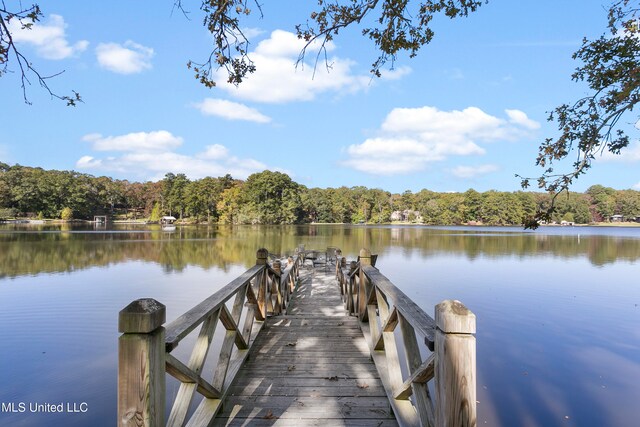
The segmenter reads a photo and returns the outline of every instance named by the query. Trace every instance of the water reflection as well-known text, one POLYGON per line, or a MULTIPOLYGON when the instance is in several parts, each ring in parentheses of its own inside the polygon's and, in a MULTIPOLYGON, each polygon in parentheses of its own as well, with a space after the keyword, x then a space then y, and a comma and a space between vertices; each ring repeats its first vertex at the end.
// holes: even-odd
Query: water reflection
MULTIPOLYGON (((285 254, 300 243, 309 248, 339 247, 352 260, 363 246, 379 254, 377 267, 429 314, 440 300, 461 299, 477 316, 478 406, 479 425, 505 426, 627 426, 639 420, 640 370, 640 288, 637 283, 637 264, 640 257, 640 229, 601 228, 548 228, 529 233, 513 228, 315 226, 252 227, 179 227, 169 233, 156 226, 120 226, 114 229, 49 226, 2 226, 0 230, 0 349, 1 402, 89 402, 90 413, 74 416, 0 413, 0 425, 50 426, 113 425, 116 405, 117 312, 135 298, 153 297, 167 305, 167 321, 171 321, 254 264, 256 248, 267 247, 272 253, 285 254)), ((177 348, 188 359, 189 345, 177 348)))
POLYGON ((438 254, 462 255, 471 260, 481 257, 498 258, 514 256, 520 258, 532 257, 587 258, 593 265, 600 266, 621 261, 634 262, 640 258, 639 229, 629 229, 609 235, 595 228, 549 229, 533 233, 514 228, 367 227, 336 226, 230 227, 178 227, 175 231, 167 232, 156 226, 141 226, 125 225, 111 230, 74 227, 64 224, 56 226, 47 225, 23 226, 0 226, 0 278, 44 273, 69 272, 94 266, 105 266, 133 260, 157 263, 167 272, 183 270, 187 265, 195 265, 206 269, 216 267, 225 270, 231 265, 238 263, 248 266, 254 262, 256 248, 266 247, 274 254, 285 254, 301 243, 306 243, 307 247, 322 248, 329 246, 341 247, 345 255, 355 257, 361 247, 368 247, 375 253, 383 253, 395 248, 402 248, 406 251, 418 250, 421 257, 428 258, 438 254))

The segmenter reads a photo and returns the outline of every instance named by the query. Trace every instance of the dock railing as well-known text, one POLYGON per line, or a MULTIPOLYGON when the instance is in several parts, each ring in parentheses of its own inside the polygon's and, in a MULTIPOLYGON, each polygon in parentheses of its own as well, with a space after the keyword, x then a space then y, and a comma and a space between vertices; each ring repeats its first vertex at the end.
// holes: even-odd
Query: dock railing
POLYGON ((267 316, 283 314, 297 283, 302 256, 289 257, 284 269, 279 259, 270 266, 267 261, 269 254, 266 249, 259 249, 257 253, 256 265, 168 325, 163 326, 166 320, 166 310, 164 305, 153 299, 140 299, 131 303, 119 313, 119 330, 122 334, 119 339, 118 399, 118 426, 195 426, 208 425, 221 406, 229 387, 248 355, 249 351, 267 316), (208 354, 211 350, 214 332, 220 323, 226 330, 219 350, 219 356, 212 382, 203 378, 203 368, 208 354), (181 341, 199 327, 199 331, 188 362, 183 362, 171 354, 181 341), (165 424, 166 372, 177 379, 180 383, 169 417, 165 424), (188 420, 189 408, 197 393, 201 396, 201 401, 188 420), (226 305, 233 300, 230 310, 226 305))
POLYGON ((336 260, 336 274, 346 310, 360 319, 360 323, 392 408, 400 425, 427 426, 476 426, 476 368, 475 315, 458 301, 447 300, 435 306, 435 319, 428 315, 376 268, 371 265, 371 252, 366 249, 361 249, 358 262, 352 261, 347 268, 346 260, 338 249, 336 260), (397 345, 396 336, 402 344, 397 345), (420 340, 424 343, 421 349, 420 340))

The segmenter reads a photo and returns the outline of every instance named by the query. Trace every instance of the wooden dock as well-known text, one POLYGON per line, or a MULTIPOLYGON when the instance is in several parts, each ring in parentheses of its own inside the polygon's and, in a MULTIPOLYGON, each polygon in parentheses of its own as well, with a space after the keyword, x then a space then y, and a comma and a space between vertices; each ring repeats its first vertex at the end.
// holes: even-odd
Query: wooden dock
POLYGON ((289 304, 286 315, 269 318, 253 346, 249 359, 240 370, 230 389, 222 410, 215 420, 214 426, 278 425, 287 426, 398 426, 390 410, 390 405, 357 319, 346 314, 333 269, 329 270, 323 266, 311 268, 309 260, 301 270, 299 285, 289 304))
POLYGON ((323 252, 299 249, 292 256, 277 260, 265 249, 257 250, 256 265, 169 324, 165 325, 166 306, 151 298, 135 300, 121 311, 119 317, 118 426, 178 427, 225 426, 401 426, 474 427, 476 423, 475 316, 459 301, 447 300, 435 306, 435 319, 424 312, 374 266, 377 257, 364 248, 356 260, 348 263, 339 250, 323 252), (181 360, 171 352, 191 333, 198 333, 188 361, 181 360), (165 411, 167 374, 180 381, 170 411, 165 411), (213 372, 204 370, 211 349, 219 353, 213 372), (213 340, 217 325, 224 327, 222 340, 213 340))

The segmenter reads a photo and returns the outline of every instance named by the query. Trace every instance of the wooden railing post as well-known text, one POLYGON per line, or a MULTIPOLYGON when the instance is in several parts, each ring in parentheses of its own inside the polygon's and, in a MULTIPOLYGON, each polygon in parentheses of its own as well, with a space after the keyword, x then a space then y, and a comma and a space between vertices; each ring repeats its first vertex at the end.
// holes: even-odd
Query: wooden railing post
POLYGON ((469 427, 476 426, 477 419, 476 412, 476 346, 474 334, 476 330, 476 320, 474 314, 458 301, 447 300, 435 306, 435 321, 437 327, 435 337, 435 350, 436 354, 435 365, 436 423, 438 427, 469 427))
POLYGON ((363 266, 371 266, 371 253, 368 249, 364 248, 359 251, 360 270, 359 275, 360 280, 358 292, 358 314, 361 321, 367 321, 367 297, 370 291, 370 286, 369 281, 364 273, 363 266))
POLYGON ((164 305, 153 299, 137 299, 119 312, 119 332, 123 333, 119 338, 118 397, 118 426, 155 427, 164 426, 166 390, 165 381, 165 330, 162 326, 166 319, 166 309, 164 305))
POLYGON ((347 294, 349 299, 348 304, 348 309, 350 314, 357 315, 357 306, 356 308, 357 295, 354 295, 355 280, 356 280, 354 273, 357 267, 357 261, 350 261, 350 268, 348 282, 347 294))
MULTIPOLYGON (((266 302, 267 292, 266 293, 267 278, 266 269, 260 274, 256 277, 258 289, 257 296, 258 311, 260 320, 266 319, 267 313, 267 306, 266 302)), ((256 257, 256 265, 266 266, 268 258, 268 249, 262 248, 257 250, 256 257)))
POLYGON ((336 270, 336 278, 340 277, 339 276, 339 270, 341 267, 342 252, 341 249, 337 249, 335 250, 336 270))
MULTIPOLYGON (((273 296, 275 292, 274 314, 281 314, 286 305, 287 297, 285 289, 282 285, 283 281, 282 272, 282 264, 280 260, 275 260, 272 265, 273 271, 279 275, 273 278, 271 291, 273 296)), ((286 285, 286 277, 285 280, 286 285)))

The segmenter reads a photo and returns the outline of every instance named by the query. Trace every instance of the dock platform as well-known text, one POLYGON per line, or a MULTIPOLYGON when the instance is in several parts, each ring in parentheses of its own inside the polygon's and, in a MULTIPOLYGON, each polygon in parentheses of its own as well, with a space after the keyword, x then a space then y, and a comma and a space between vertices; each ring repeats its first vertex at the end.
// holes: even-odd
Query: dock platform
POLYGON ((390 405, 356 317, 347 315, 334 274, 322 266, 314 268, 307 263, 300 271, 300 282, 287 308, 287 314, 267 319, 262 331, 254 343, 248 360, 240 370, 213 425, 218 426, 261 426, 265 425, 298 426, 398 426, 390 410, 390 405))
POLYGON ((294 256, 279 257, 262 248, 256 252, 256 264, 166 326, 166 306, 153 298, 136 299, 119 312, 118 425, 122 427, 285 426, 391 426, 476 427, 476 372, 475 315, 458 300, 445 300, 435 306, 434 318, 427 314, 375 267, 376 255, 363 247, 356 260, 348 262, 339 249, 328 247, 321 263, 322 251, 297 249, 294 256), (169 375, 180 382, 177 391, 169 399, 166 381, 169 375), (192 346, 190 358, 184 359, 185 351, 173 352, 180 344, 192 346), (205 367, 209 358, 215 368, 205 367))

